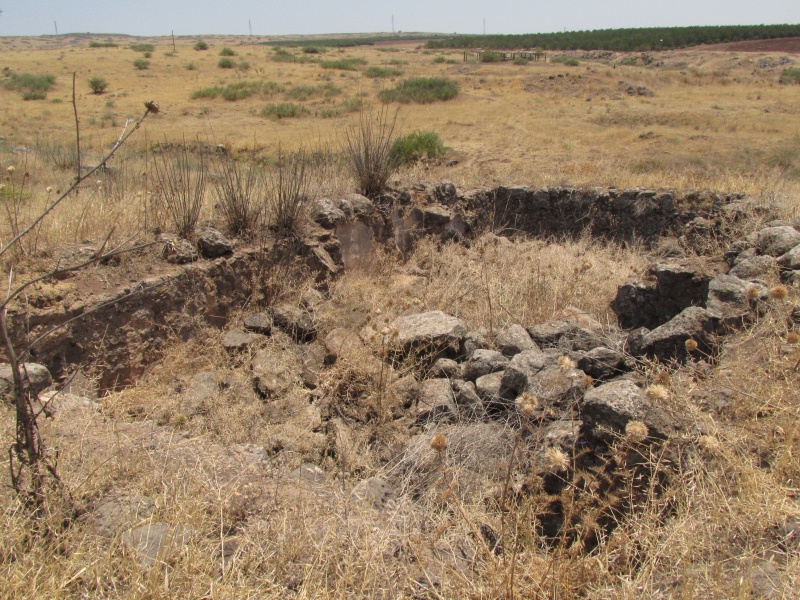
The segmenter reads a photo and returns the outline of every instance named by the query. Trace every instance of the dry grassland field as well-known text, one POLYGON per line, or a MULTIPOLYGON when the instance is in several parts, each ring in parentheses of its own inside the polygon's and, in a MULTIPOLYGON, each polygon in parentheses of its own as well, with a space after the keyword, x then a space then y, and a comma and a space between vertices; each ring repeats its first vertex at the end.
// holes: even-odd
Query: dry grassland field
MULTIPOLYGON (((0 403, 0 441, 13 445, 21 405, 34 412, 45 445, 41 464, 56 465, 60 480, 24 467, 16 494, 4 458, 0 494, 0 598, 800 598, 800 268, 768 259, 766 225, 800 237, 800 76, 799 47, 744 44, 649 53, 547 52, 547 61, 483 63, 459 50, 433 51, 416 39, 342 48, 256 37, 150 38, 90 34, 0 39, 0 247, 0 260, 8 291, 27 286, 5 303, 3 362, 12 344, 26 362, 45 362, 56 379, 27 405, 7 382, 0 403), (665 228, 649 240, 575 230, 572 217, 541 212, 540 222, 567 223, 556 231, 503 214, 515 229, 486 207, 509 191, 504 186, 567 188, 569 197, 628 189, 633 199, 674 195, 680 230, 665 228), (687 334, 672 356, 643 350, 650 334, 622 329, 610 304, 626 281, 642 282, 633 321, 650 310, 702 310, 711 280, 748 252, 760 270, 719 301, 743 303, 745 312, 687 334), (372 134, 434 132, 446 147, 434 157, 406 162, 386 181, 389 192, 360 199, 348 144, 373 127, 372 134), (451 100, 384 104, 380 96, 409 78, 447 77, 459 90, 451 100), (237 231, 222 192, 230 174, 252 178, 253 211, 237 231), (442 347, 428 330, 427 346, 403 337, 418 314, 459 321, 442 347), (194 185, 198 172, 208 179, 194 222, 178 236, 185 211, 164 190, 194 185), (211 225, 234 242, 235 251, 198 258, 196 242, 211 225), (91 173, 28 233, 25 228, 74 184, 78 112, 81 174, 91 173), (336 229, 312 208, 320 198, 351 198, 343 206, 336 229), (599 370, 584 336, 614 353, 614 375, 599 370), (428 227, 411 244, 398 222, 428 227), (617 400, 602 396, 606 385, 626 390, 617 400), (131 131, 102 168, 91 170, 131 131), (746 209, 719 213, 727 202, 746 209)), ((635 207, 629 228, 652 217, 635 207)))

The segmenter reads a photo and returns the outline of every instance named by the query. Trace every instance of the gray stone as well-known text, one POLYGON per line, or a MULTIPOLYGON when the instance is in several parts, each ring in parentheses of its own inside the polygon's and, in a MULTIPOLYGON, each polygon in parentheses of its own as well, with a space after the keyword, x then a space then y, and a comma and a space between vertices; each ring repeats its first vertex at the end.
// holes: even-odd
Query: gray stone
POLYGON ((800 270, 800 244, 782 255, 777 259, 777 263, 783 268, 793 270, 800 270))
POLYGON ((300 350, 301 370, 300 376, 303 383, 308 389, 316 389, 320 381, 320 376, 325 364, 326 352, 324 347, 316 341, 302 346, 300 350))
POLYGON ((81 371, 75 371, 67 377, 66 383, 62 389, 63 392, 90 399, 98 399, 98 392, 96 382, 89 378, 81 371))
POLYGON ((500 399, 500 391, 503 372, 495 372, 478 378, 475 382, 476 392, 483 402, 490 405, 497 403, 500 399))
POLYGON ((346 220, 346 216, 343 210, 340 209, 333 200, 326 198, 321 198, 312 202, 310 209, 311 218, 322 227, 329 229, 333 229, 340 223, 346 220))
POLYGON ((740 326, 748 322, 754 314, 751 308, 751 304, 748 295, 750 288, 759 287, 759 296, 767 291, 761 287, 732 275, 719 275, 710 282, 707 306, 708 314, 725 326, 740 326))
POLYGON ((440 204, 432 204, 425 206, 422 210, 422 224, 424 228, 437 228, 447 225, 453 217, 453 215, 449 208, 440 204))
POLYGON ((476 392, 476 388, 474 383, 461 380, 451 380, 451 388, 453 391, 454 399, 459 411, 459 416, 463 419, 471 419, 482 418, 484 414, 483 402, 476 392))
POLYGON ((755 238, 755 244, 761 253, 777 257, 782 255, 788 252, 800 244, 800 232, 788 225, 782 225, 784 226, 768 227, 757 232, 755 238))
POLYGON ((122 536, 122 542, 136 554, 137 560, 141 566, 148 568, 152 566, 157 562, 163 563, 168 561, 178 552, 187 545, 194 534, 193 530, 182 525, 174 525, 163 523, 150 523, 126 531, 122 536))
POLYGON ((255 333, 265 335, 270 335, 272 328, 272 318, 270 314, 266 312, 249 313, 244 319, 243 322, 245 330, 255 333))
POLYGON ((629 380, 617 380, 602 385, 586 392, 581 407, 581 417, 586 429, 595 438, 608 441, 619 435, 623 435, 628 421, 635 420, 643 422, 648 427, 648 436, 657 439, 667 439, 677 428, 677 422, 667 412, 651 403, 640 388, 629 380))
POLYGON ((396 344, 406 350, 437 351, 448 347, 458 349, 462 340, 467 332, 467 328, 461 320, 446 314, 441 311, 433 311, 398 317, 391 325, 398 330, 396 344))
POLYGON ((237 352, 242 351, 256 342, 261 337, 257 335, 237 329, 232 329, 225 333, 222 340, 222 347, 231 352, 237 352))
POLYGON ((349 329, 343 328, 335 328, 328 333, 323 342, 326 351, 325 362, 329 366, 341 359, 351 365, 357 365, 364 362, 365 358, 370 354, 366 347, 356 332, 349 329))
POLYGON ((268 399, 282 395, 300 380, 301 367, 293 354, 272 348, 265 348, 256 352, 250 364, 254 379, 255 388, 263 398, 268 399))
POLYGON ((125 530, 138 523, 151 517, 155 511, 155 504, 153 500, 147 497, 136 494, 118 494, 112 492, 101 500, 91 514, 91 518, 98 532, 105 537, 113 537, 120 531, 125 530))
MULTIPOLYGON (((742 279, 762 278, 774 273, 777 271, 777 262, 774 257, 767 255, 755 256, 751 258, 740 261, 729 271, 729 275, 738 277, 742 279)), ((800 252, 797 257, 800 258, 800 252)))
POLYGON ((271 308, 273 324, 291 336, 298 341, 306 342, 313 340, 316 335, 316 329, 313 318, 311 314, 295 306, 287 304, 281 304, 271 308))
MULTIPOLYGON (((36 363, 22 363, 20 373, 24 380, 26 372, 30 383, 31 391, 38 394, 52 384, 52 378, 48 369, 43 365, 36 363)), ((0 366, 0 395, 7 395, 13 392, 14 385, 11 365, 3 362, 0 366)))
POLYGON ((445 358, 439 358, 434 363, 431 369, 431 376, 435 378, 459 379, 463 377, 462 370, 462 366, 453 359, 445 358))
POLYGON ((462 344, 462 355, 469 357, 475 350, 488 348, 489 344, 484 331, 472 331, 465 334, 462 344))
POLYGON ((566 352, 571 351, 586 351, 605 344, 603 333, 598 329, 581 327, 575 318, 564 318, 529 327, 528 332, 536 344, 543 348, 558 348, 566 352))
POLYGON ((595 379, 602 380, 613 378, 631 370, 631 366, 628 361, 624 353, 607 347, 598 347, 589 351, 578 360, 577 367, 595 379))
POLYGON ((337 206, 345 215, 349 219, 367 219, 375 216, 376 210, 374 204, 366 197, 360 194, 354 193, 350 193, 337 201, 337 206))
POLYGON ((373 477, 360 481, 354 488, 352 494, 353 498, 359 503, 380 511, 393 508, 396 504, 397 496, 391 485, 384 479, 377 477, 373 477))
POLYGON ((233 242, 219 231, 213 228, 208 228, 199 232, 197 240, 198 247, 202 256, 206 258, 216 258, 229 255, 233 252, 234 246, 233 242))
POLYGON ((505 357, 512 357, 521 352, 538 348, 528 333, 520 324, 512 324, 507 327, 496 334, 495 339, 495 343, 505 357))
POLYGON ((425 380, 419 386, 417 409, 418 420, 422 421, 445 422, 455 421, 458 412, 452 388, 448 379, 439 378, 425 380))
POLYGON ((211 371, 203 371, 194 375, 186 392, 183 404, 185 412, 190 416, 204 413, 208 411, 210 401, 216 398, 219 392, 219 387, 215 373, 211 371))
POLYGON ((545 368, 549 361, 547 355, 538 349, 522 352, 513 357, 508 366, 503 372, 501 382, 500 393, 501 397, 515 398, 521 393, 526 390, 535 375, 545 368))
POLYGON ((544 427, 541 433, 540 444, 546 448, 552 447, 556 447, 570 453, 578 446, 582 421, 569 419, 565 419, 550 423, 544 427))
POLYGON ((483 376, 495 372, 504 370, 510 361, 501 353, 493 350, 477 349, 472 353, 470 357, 462 366, 462 371, 463 379, 470 381, 474 381, 483 376))
POLYGON ((750 247, 743 250, 737 254, 733 261, 733 265, 735 266, 744 261, 749 260, 759 255, 757 249, 754 247, 750 247))
POLYGON ((554 410, 568 408, 583 396, 586 384, 584 372, 578 369, 566 368, 555 365, 550 365, 531 376, 526 387, 523 391, 536 397, 544 416, 550 417, 555 416, 554 410))
POLYGON ((185 239, 175 239, 166 241, 163 254, 166 258, 167 262, 174 264, 186 264, 198 260, 200 255, 197 249, 192 243, 185 239))
POLYGON ((698 350, 703 353, 709 354, 712 349, 711 337, 714 332, 714 325, 713 318, 706 309, 699 307, 689 307, 668 322, 644 335, 636 352, 646 354, 664 361, 672 359, 682 360, 687 357, 688 353, 685 347, 686 340, 693 338, 698 344, 698 350))

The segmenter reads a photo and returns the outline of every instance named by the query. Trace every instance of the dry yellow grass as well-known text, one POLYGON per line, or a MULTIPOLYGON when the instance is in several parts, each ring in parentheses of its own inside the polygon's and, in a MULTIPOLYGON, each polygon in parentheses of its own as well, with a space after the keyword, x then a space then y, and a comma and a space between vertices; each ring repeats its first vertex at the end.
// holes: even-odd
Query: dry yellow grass
MULTIPOLYGON (((100 400, 102 412, 76 411, 46 425, 60 435, 60 468, 77 508, 89 511, 112 490, 154 499, 153 522, 185 523, 195 533, 185 551, 150 569, 140 566, 120 538, 99 538, 85 514, 52 540, 29 537, 29 522, 6 487, 0 493, 0 525, 6 533, 0 552, 0 596, 19 598, 421 598, 752 598, 765 591, 777 569, 781 578, 773 597, 792 599, 800 588, 800 550, 779 531, 786 517, 798 516, 800 416, 796 395, 798 350, 785 319, 798 291, 790 287, 748 330, 732 336, 710 377, 691 364, 669 371, 643 363, 639 372, 662 401, 693 424, 684 432, 687 451, 663 495, 653 494, 589 555, 566 547, 547 552, 533 526, 539 499, 531 495, 510 508, 486 500, 512 470, 522 483, 530 476, 526 455, 503 424, 489 424, 478 443, 456 425, 422 433, 398 456, 409 435, 383 418, 393 407, 372 367, 380 345, 364 349, 364 360, 343 361, 325 373, 322 390, 358 390, 370 405, 329 405, 333 420, 348 421, 350 430, 310 431, 292 422, 280 401, 252 401, 248 357, 232 358, 219 349, 219 331, 203 330, 191 344, 176 344, 136 387, 100 400), (357 481, 400 471, 403 490, 417 490, 419 498, 404 493, 384 513, 351 501, 357 481), (184 391, 194 373, 210 370, 225 384, 204 410, 189 414, 184 391), (329 480, 319 493, 285 478, 306 459, 325 466, 329 480), (270 454, 263 470, 238 461, 247 443, 265 446, 270 454), (506 552, 494 554, 480 527, 505 534, 506 552), (446 448, 431 450, 433 434, 446 436, 446 448), (240 545, 230 554, 220 551, 230 537, 240 545), (727 390, 720 408, 712 401, 727 390)), ((798 211, 800 115, 793 105, 796 89, 778 86, 776 72, 757 67, 758 56, 683 52, 656 54, 657 67, 616 67, 583 59, 579 68, 554 64, 494 65, 446 63, 406 45, 391 53, 372 48, 328 52, 325 56, 362 56, 371 65, 402 59, 406 76, 443 74, 460 81, 460 97, 438 105, 403 107, 402 127, 436 130, 460 162, 455 166, 417 166, 399 175, 400 182, 447 178, 463 186, 505 183, 676 187, 742 191, 778 202, 788 216, 798 211), (655 96, 627 96, 628 84, 647 86, 655 96)), ((200 139, 207 144, 225 143, 234 153, 257 144, 265 154, 302 145, 333 144, 356 115, 270 120, 257 115, 267 100, 190 100, 192 90, 243 80, 275 81, 284 86, 330 82, 344 90, 333 102, 363 94, 372 103, 381 84, 352 73, 270 61, 270 48, 241 44, 238 38, 208 38, 212 49, 196 53, 193 39, 180 39, 175 56, 167 39, 144 40, 157 44, 148 71, 136 71, 130 62, 140 55, 127 48, 89 49, 86 38, 61 48, 48 39, 1 39, 4 63, 17 72, 54 73, 59 80, 46 101, 22 102, 18 93, 0 90, 3 103, 1 165, 18 167, 5 187, 18 189, 26 168, 34 194, 30 214, 72 176, 54 169, 38 153, 11 153, 15 144, 35 145, 37 138, 68 144, 72 139, 70 73, 77 72, 84 139, 89 162, 118 137, 126 118, 140 115, 144 99, 157 98, 164 110, 113 165, 127 164, 126 188, 114 196, 102 178, 85 189, 64 212, 41 228, 40 247, 97 236, 114 221, 127 233, 144 226, 147 165, 138 151, 146 144, 200 139), (223 71, 215 66, 225 45, 251 64, 247 72, 223 71), (111 85, 103 97, 88 94, 87 78, 104 76, 111 85)), ((637 249, 604 245, 587 239, 513 242, 488 235, 467 246, 422 241, 403 265, 392 255, 378 256, 369 270, 347 272, 330 286, 328 299, 316 307, 320 331, 387 321, 414 306, 456 314, 474 329, 542 322, 573 305, 606 324, 612 319, 607 306, 619 283, 644 269, 648 258, 637 249)), ((340 193, 353 187, 333 161, 314 174, 317 193, 340 193)), ((0 440, 13 438, 13 412, 0 405, 0 440)), ((262 349, 283 352, 290 344, 276 335, 262 349)), ((300 280, 286 295, 298 301, 306 283, 300 280)), ((64 517, 54 497, 52 523, 64 517)), ((311 112, 327 106, 321 99, 308 102, 311 112)), ((406 373, 402 364, 386 381, 406 373)))

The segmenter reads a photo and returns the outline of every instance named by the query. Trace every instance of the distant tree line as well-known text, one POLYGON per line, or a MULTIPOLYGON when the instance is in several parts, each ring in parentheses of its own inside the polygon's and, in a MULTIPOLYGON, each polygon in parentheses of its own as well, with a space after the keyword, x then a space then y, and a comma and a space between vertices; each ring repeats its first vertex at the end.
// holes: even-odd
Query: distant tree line
POLYGON ((432 37, 440 37, 440 34, 409 34, 399 33, 397 34, 390 34, 362 37, 330 38, 312 37, 289 40, 282 39, 275 41, 263 42, 262 45, 289 47, 296 47, 312 45, 318 47, 345 47, 368 46, 374 45, 379 42, 396 41, 400 40, 405 41, 419 41, 428 40, 432 37))
POLYGON ((689 47, 697 45, 800 36, 800 25, 783 24, 778 25, 724 26, 707 26, 615 29, 510 35, 459 35, 427 41, 426 46, 431 49, 460 48, 511 49, 574 50, 655 51, 689 47))

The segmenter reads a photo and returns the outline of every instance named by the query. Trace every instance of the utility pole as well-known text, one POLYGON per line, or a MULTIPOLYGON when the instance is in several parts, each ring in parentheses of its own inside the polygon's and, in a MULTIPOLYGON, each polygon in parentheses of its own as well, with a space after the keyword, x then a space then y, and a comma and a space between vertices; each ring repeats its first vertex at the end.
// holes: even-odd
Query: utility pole
POLYGON ((252 28, 251 21, 249 18, 248 20, 249 34, 250 38, 250 42, 252 45, 252 28))
POLYGON ((171 33, 173 45, 173 51, 176 52, 176 46, 175 41, 174 30, 172 30, 171 33))
POLYGON ((394 16, 393 14, 391 18, 392 28, 392 34, 395 34, 394 16))
MULTIPOLYGON (((55 34, 58 35, 58 32, 57 23, 54 19, 54 22, 55 34)), ((0 10, 0 13, 2 13, 2 10, 0 10)))
POLYGON ((484 17, 483 22, 483 35, 486 35, 486 20, 484 17))

